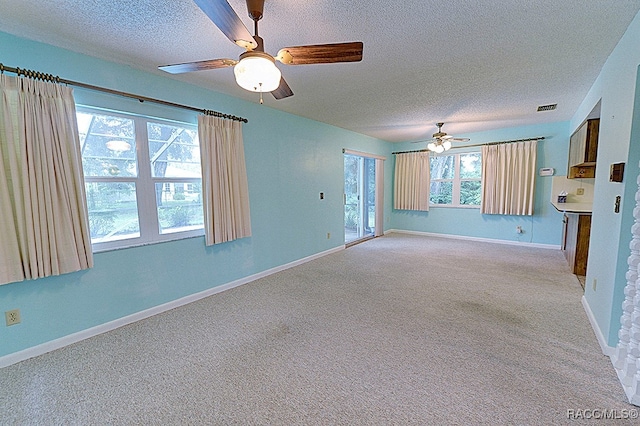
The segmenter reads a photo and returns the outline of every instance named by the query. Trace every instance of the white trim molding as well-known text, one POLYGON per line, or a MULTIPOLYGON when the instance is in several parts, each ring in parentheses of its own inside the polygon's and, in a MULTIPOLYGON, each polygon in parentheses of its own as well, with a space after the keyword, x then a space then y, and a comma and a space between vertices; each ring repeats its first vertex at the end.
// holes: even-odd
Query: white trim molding
POLYGON ((595 334, 600 347, 603 354, 609 357, 613 356, 615 353, 615 348, 607 344, 605 337, 598 325, 594 315, 585 297, 583 295, 581 299, 582 304, 591 326, 595 334))
POLYGON ((270 275, 302 264, 345 249, 344 244, 337 247, 285 264, 221 285, 190 295, 105 323, 16 352, 0 357, 0 369, 14 364, 81 341, 118 328, 150 317, 213 295, 251 282, 270 275))
POLYGON ((385 234, 393 233, 397 233, 417 235, 434 237, 456 239, 472 241, 484 242, 501 244, 534 247, 548 249, 560 250, 561 246, 559 245, 546 244, 525 242, 508 240, 493 239, 450 234, 435 233, 418 231, 414 231, 395 229, 385 230, 385 234))

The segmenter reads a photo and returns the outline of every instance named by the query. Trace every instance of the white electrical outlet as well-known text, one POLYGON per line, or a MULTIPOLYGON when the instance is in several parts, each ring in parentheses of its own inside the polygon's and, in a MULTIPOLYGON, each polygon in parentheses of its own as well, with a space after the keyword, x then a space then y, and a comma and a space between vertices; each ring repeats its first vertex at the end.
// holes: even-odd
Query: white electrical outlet
POLYGON ((523 233, 523 230, 521 226, 517 226, 516 229, 516 233, 521 234, 523 233))
POLYGON ((577 188, 576 191, 576 195, 584 195, 584 188, 577 188))

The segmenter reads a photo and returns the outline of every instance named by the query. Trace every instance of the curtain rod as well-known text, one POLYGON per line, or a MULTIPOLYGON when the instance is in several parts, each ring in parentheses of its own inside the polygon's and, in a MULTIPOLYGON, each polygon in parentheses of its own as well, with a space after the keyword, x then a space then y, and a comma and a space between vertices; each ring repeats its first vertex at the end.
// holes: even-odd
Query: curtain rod
POLYGON ((143 96, 120 91, 61 78, 53 75, 25 69, 10 67, 0 63, 0 73, 9 72, 44 81, 59 83, 111 94, 129 98, 136 99, 141 102, 149 102, 167 106, 199 112, 203 114, 247 123, 248 119, 211 110, 203 109, 143 96))
MULTIPOLYGON (((450 149, 457 149, 473 147, 504 144, 521 142, 537 140, 544 140, 546 137, 534 137, 536 138, 531 138, 511 140, 485 143, 479 144, 466 145, 453 147, 450 149)), ((421 150, 406 151, 396 152, 392 152, 392 155, 407 153, 426 152, 430 150, 426 149, 423 149, 421 150)))

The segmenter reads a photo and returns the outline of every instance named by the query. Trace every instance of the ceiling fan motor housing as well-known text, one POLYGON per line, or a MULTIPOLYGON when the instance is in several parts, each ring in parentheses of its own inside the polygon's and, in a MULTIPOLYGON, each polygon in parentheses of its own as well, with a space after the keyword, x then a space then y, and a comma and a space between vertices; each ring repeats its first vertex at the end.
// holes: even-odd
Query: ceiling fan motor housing
POLYGON ((447 133, 442 132, 442 126, 445 124, 443 123, 437 123, 436 125, 438 128, 438 132, 435 133, 431 136, 436 139, 440 139, 444 138, 447 134, 447 133))
POLYGON ((246 0, 248 12, 249 15, 253 21, 259 21, 263 16, 264 4, 264 0, 246 0))

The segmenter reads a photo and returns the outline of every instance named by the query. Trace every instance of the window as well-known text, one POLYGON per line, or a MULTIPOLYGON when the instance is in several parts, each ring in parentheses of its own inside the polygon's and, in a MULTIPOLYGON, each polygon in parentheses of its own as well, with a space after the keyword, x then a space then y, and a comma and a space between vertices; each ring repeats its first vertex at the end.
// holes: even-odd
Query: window
POLYGON ((481 153, 459 153, 455 154, 431 156, 430 161, 430 173, 431 177, 430 194, 430 205, 441 206, 466 207, 479 207, 481 199, 481 153))
POLYGON ((79 108, 77 116, 81 147, 92 244, 95 250, 123 247, 199 235, 203 234, 203 221, 200 158, 197 130, 196 126, 116 113, 79 108))

